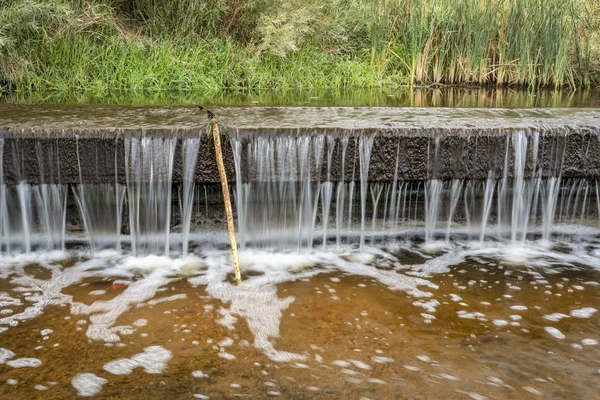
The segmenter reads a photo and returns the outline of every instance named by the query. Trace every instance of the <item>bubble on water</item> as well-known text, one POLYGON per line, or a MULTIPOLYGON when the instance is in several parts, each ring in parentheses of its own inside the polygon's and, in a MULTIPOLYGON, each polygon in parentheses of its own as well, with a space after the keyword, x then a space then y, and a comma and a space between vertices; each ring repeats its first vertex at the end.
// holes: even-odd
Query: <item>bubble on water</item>
POLYGON ((236 356, 226 352, 222 351, 220 351, 217 355, 222 358, 228 360, 232 360, 236 359, 236 356))
POLYGON ((555 313, 551 314, 545 315, 542 317, 547 320, 555 322, 565 318, 570 318, 569 315, 568 315, 561 313, 555 313))
POLYGON ((436 308, 440 305, 439 301, 432 299, 433 300, 424 301, 420 300, 413 302, 413 306, 420 307, 424 308, 426 310, 430 313, 436 312, 436 308))
POLYGON ((430 363, 432 362, 431 358, 425 355, 417 355, 416 358, 421 361, 426 363, 430 363))
POLYGON ((492 321, 493 324, 499 327, 501 327, 505 326, 509 324, 507 321, 503 320, 502 320, 497 319, 492 321))
POLYGON ((191 373, 192 376, 196 378, 208 378, 208 375, 204 373, 200 370, 196 370, 191 373))
POLYGON ((331 362, 331 364, 339 367, 346 368, 350 366, 351 364, 351 363, 346 361, 340 360, 335 360, 331 362))
POLYGON ((521 305, 513 305, 515 306, 511 306, 510 309, 519 311, 523 311, 529 309, 525 306, 521 305))
POLYGON ((17 380, 13 379, 7 379, 6 382, 6 384, 11 385, 15 385, 19 382, 17 380))
POLYGON ((234 344, 234 340, 231 338, 228 337, 224 339, 217 343, 219 347, 228 347, 234 344))
POLYGON ((444 379, 450 380, 453 381, 459 381, 461 380, 457 377, 450 375, 446 373, 439 373, 438 376, 444 379))
POLYGON ((593 346, 598 344, 599 343, 598 340, 594 339, 587 338, 582 340, 582 344, 588 346, 593 346))
POLYGON ((465 310, 461 310, 457 311, 458 318, 469 319, 476 319, 480 320, 485 318, 486 316, 485 314, 478 312, 468 312, 465 310))
POLYGON ((544 327, 544 330, 549 334, 554 337, 558 339, 565 339, 566 336, 559 330, 553 327, 544 327))
POLYGON ((135 321, 134 321, 133 325, 138 327, 142 327, 147 325, 148 321, 148 320, 144 318, 141 318, 135 321))
POLYGON ((355 360, 350 359, 349 361, 356 367, 360 369, 367 370, 372 370, 372 367, 369 365, 361 361, 355 360))
POLYGON ((359 375, 359 373, 351 369, 347 368, 344 368, 339 371, 342 372, 342 373, 350 376, 354 376, 359 375))
POLYGON ((144 349, 144 351, 135 355, 130 358, 122 358, 111 361, 104 365, 103 369, 108 372, 115 375, 126 375, 131 373, 136 367, 142 367, 147 373, 154 374, 162 373, 167 368, 167 364, 172 357, 172 352, 160 346, 151 346, 144 349))
POLYGON ((193 398, 199 399, 206 400, 210 399, 210 397, 205 395, 199 394, 195 394, 194 393, 193 398))
POLYGON ((139 365, 128 358, 121 358, 119 359, 113 360, 105 364, 103 368, 106 371, 114 375, 128 375, 139 365))
POLYGON ((593 314, 597 312, 597 309, 590 307, 585 307, 580 309, 574 310, 571 311, 570 314, 572 317, 585 319, 586 318, 590 318, 593 314))
POLYGON ((407 365, 403 365, 404 368, 410 371, 414 371, 415 372, 420 371, 420 368, 415 366, 407 365))
POLYGON ((9 350, 5 348, 0 348, 0 364, 4 364, 7 360, 9 360, 15 356, 16 354, 10 350, 9 350))
POLYGON ((460 390, 455 390, 455 392, 469 396, 469 398, 470 398, 474 400, 486 400, 487 398, 487 397, 474 392, 468 392, 460 390))
POLYGON ((94 296, 100 296, 106 294, 107 291, 105 290, 96 290, 89 292, 89 295, 94 296))
POLYGON ((44 391, 48 389, 48 387, 40 384, 38 384, 34 386, 34 389, 40 391, 44 391))
POLYGON ((522 389, 534 395, 539 396, 543 396, 543 392, 542 392, 539 390, 529 386, 523 386, 522 389))
POLYGON ((380 364, 393 363, 395 360, 391 358, 382 356, 374 356, 370 358, 372 362, 380 364))
POLYGON ((92 373, 79 373, 72 379, 71 383, 73 387, 77 390, 79 396, 88 397, 94 396, 100 392, 102 388, 108 381, 95 375, 92 373))
POLYGON ((42 361, 36 358, 17 358, 19 359, 11 360, 6 362, 6 365, 13 368, 36 368, 42 365, 42 361))

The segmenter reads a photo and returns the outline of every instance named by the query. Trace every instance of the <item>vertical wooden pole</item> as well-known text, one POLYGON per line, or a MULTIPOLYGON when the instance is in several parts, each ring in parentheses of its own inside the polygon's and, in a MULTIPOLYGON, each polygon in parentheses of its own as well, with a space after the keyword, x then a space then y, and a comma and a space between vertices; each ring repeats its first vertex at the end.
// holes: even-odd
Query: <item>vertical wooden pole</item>
POLYGON ((220 136, 219 126, 217 121, 213 119, 211 122, 212 124, 212 129, 216 158, 221 182, 228 228, 228 232, 232 253, 232 257, 235 275, 236 283, 239 284, 242 282, 238 256, 237 243, 231 203, 227 178, 224 165, 220 136))

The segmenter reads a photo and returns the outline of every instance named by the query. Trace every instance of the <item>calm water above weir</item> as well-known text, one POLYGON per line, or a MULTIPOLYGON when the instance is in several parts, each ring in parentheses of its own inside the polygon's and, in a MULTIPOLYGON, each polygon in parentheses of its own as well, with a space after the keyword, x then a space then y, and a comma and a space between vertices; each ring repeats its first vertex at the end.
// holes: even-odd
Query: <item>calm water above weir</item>
POLYGON ((600 398, 600 158, 600 112, 589 98, 573 109, 257 108, 218 108, 228 134, 224 143, 240 248, 243 284, 235 286, 213 153, 200 116, 192 107, 38 106, 0 104, 0 398, 164 398, 409 399, 600 398))

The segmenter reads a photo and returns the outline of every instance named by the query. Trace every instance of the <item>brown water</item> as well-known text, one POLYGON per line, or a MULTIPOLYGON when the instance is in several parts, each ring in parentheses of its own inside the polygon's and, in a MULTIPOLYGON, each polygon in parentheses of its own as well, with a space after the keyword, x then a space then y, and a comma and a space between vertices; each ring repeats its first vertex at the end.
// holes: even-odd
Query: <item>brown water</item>
POLYGON ((184 263, 156 257, 133 259, 112 255, 91 259, 43 255, 5 260, 0 285, 0 325, 9 329, 0 334, 0 346, 15 353, 11 360, 26 357, 41 360, 40 366, 18 368, 0 363, 0 398, 75 398, 74 376, 88 372, 106 381, 98 388, 97 398, 191 398, 196 394, 216 399, 238 396, 247 398, 400 399, 455 399, 514 398, 583 399, 600 398, 600 322, 598 318, 600 272, 589 267, 567 262, 549 267, 524 266, 481 255, 454 259, 453 252, 432 258, 412 250, 408 251, 306 255, 255 253, 242 256, 245 284, 234 287, 225 252, 215 252, 184 263), (424 268, 427 259, 447 263, 443 268, 424 268), (145 351, 146 357, 134 356, 145 351))

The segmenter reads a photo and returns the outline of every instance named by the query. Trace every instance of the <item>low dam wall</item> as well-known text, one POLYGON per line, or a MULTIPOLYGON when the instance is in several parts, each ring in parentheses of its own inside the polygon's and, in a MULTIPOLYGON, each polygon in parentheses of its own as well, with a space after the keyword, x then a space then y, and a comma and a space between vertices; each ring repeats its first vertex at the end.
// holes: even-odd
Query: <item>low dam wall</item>
MULTIPOLYGON (((227 107, 213 109, 223 125, 225 163, 230 181, 241 178, 249 181, 265 179, 265 174, 253 169, 248 170, 244 176, 235 174, 235 159, 230 141, 240 144, 239 163, 246 165, 251 157, 261 157, 270 162, 286 162, 293 171, 300 158, 284 160, 280 155, 291 146, 299 146, 302 138, 308 138, 319 159, 310 167, 312 180, 359 181, 360 139, 371 138, 368 177, 370 181, 446 179, 483 179, 514 174, 515 133, 521 134, 527 140, 525 174, 538 173, 545 177, 560 174, 565 177, 595 177, 600 175, 600 111, 587 109, 465 109, 443 108, 377 108, 227 107)), ((181 149, 184 138, 199 138, 198 157, 193 179, 197 183, 218 183, 212 140, 206 134, 207 116, 194 107, 53 106, 49 105, 1 105, 0 110, 0 137, 4 138, 4 182, 9 185, 23 180, 32 183, 126 183, 126 141, 131 138, 175 138, 172 180, 175 184, 183 179, 181 149)), ((286 174, 282 179, 293 179, 295 175, 286 174)))
MULTIPOLYGON (((220 121, 225 162, 231 188, 240 247, 296 249, 395 242, 405 237, 432 245, 441 240, 499 241, 518 245, 541 238, 546 244, 561 231, 579 232, 584 227, 595 230, 600 212, 600 111, 592 109, 520 109, 231 107, 212 109, 220 121)), ((134 255, 186 253, 208 242, 204 233, 215 228, 211 221, 224 221, 214 151, 206 114, 193 107, 52 106, 1 105, 0 114, 0 253, 26 253, 39 250, 64 250, 68 244, 85 242, 92 251, 106 249, 131 251, 134 255)))

